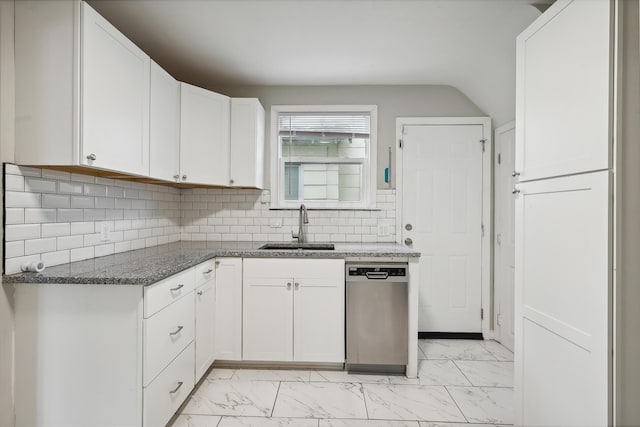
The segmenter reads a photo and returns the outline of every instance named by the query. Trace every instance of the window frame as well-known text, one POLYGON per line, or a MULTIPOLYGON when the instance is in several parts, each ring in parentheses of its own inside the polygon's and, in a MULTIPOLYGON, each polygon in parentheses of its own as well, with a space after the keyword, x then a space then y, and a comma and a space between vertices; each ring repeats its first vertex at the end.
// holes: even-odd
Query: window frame
MULTIPOLYGON (((341 210, 364 210, 375 209, 377 182, 377 105, 272 105, 270 112, 270 155, 271 209, 299 209, 301 202, 310 209, 341 210), (284 198, 284 162, 279 141, 279 129, 278 118, 281 113, 364 113, 370 115, 370 127, 368 157, 363 161, 352 162, 347 159, 337 159, 331 162, 322 161, 317 163, 357 163, 363 166, 361 193, 361 200, 356 202, 342 201, 291 201, 284 198)), ((309 158, 310 162, 328 159, 327 158, 309 158)))

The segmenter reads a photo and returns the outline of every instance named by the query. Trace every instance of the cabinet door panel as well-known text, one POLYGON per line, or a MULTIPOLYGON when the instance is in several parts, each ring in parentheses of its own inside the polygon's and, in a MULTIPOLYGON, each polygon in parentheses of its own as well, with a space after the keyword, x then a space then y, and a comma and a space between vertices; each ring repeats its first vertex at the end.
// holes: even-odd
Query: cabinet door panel
POLYGON ((521 174, 520 181, 607 169, 610 163, 609 156, 611 141, 609 130, 611 100, 610 87, 611 74, 610 67, 610 1, 559 1, 517 38, 517 63, 516 168, 521 174))
POLYGON ((516 425, 562 425, 573 426, 609 424, 608 407, 608 387, 611 380, 609 366, 611 352, 609 343, 611 291, 610 276, 611 266, 609 232, 610 226, 609 171, 522 183, 516 202, 515 348, 515 369, 516 425), (579 399, 566 399, 566 396, 579 396, 579 399))
POLYGON ((215 307, 215 360, 242 360, 242 258, 217 258, 216 263, 216 284, 215 307))
POLYGON ((196 376, 195 380, 197 383, 214 361, 215 341, 215 284, 212 279, 196 289, 195 304, 195 372, 196 376))
POLYGON ((158 65, 152 61, 151 66, 150 115, 150 177, 171 181, 176 181, 175 175, 179 176, 180 136, 180 83, 158 65))
POLYGON ((250 98, 231 98, 231 105, 230 181, 229 185, 240 187, 250 187, 263 188, 264 174, 264 148, 265 126, 265 111, 258 99, 250 98))
POLYGON ((344 260, 309 260, 302 263, 311 263, 307 272, 295 277, 294 290, 294 343, 293 360, 304 362, 336 362, 341 363, 345 361, 344 334, 344 294, 344 260))
POLYGON ((180 165, 181 174, 184 182, 217 185, 228 185, 229 175, 229 133, 230 125, 229 120, 230 102, 228 97, 220 94, 187 84, 181 83, 181 130, 180 165))
POLYGON ((259 274, 259 271, 251 270, 251 266, 245 265, 243 306, 244 311, 243 322, 243 360, 270 361, 292 361, 293 321, 293 279, 289 277, 251 277, 250 274, 259 274))
POLYGON ((149 102, 150 58, 109 23, 86 4, 82 3, 83 18, 82 25, 82 71, 81 96, 82 100, 81 153, 80 164, 148 176, 149 170, 149 102), (95 155, 95 160, 87 159, 91 154, 95 155))

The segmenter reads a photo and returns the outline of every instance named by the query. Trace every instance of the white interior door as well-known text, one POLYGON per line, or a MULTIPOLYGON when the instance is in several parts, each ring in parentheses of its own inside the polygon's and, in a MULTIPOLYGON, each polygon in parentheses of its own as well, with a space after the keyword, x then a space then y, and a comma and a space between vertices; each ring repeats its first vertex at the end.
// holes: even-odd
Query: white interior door
POLYGON ((515 200, 512 191, 514 189, 515 179, 512 175, 515 165, 515 123, 513 122, 495 129, 495 189, 494 193, 495 203, 494 278, 495 300, 495 322, 496 338, 504 345, 513 351, 514 345, 514 285, 515 263, 515 200))
POLYGON ((517 184, 520 191, 516 200, 516 350, 515 386, 517 415, 516 425, 529 426, 608 426, 609 358, 608 332, 610 327, 609 312, 610 297, 609 274, 609 171, 600 172, 517 184))
POLYGON ((411 239, 413 248, 421 252, 420 267, 419 332, 481 332, 482 272, 483 158, 483 125, 440 125, 413 125, 404 127, 402 162, 402 240, 411 239))

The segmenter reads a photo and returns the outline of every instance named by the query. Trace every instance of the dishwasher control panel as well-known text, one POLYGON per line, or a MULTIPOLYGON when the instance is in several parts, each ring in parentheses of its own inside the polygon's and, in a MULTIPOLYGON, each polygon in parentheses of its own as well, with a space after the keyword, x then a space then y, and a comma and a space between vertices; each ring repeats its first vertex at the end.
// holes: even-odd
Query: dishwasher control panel
POLYGON ((374 266, 354 266, 348 268, 348 276, 367 276, 367 273, 385 273, 389 276, 406 276, 406 267, 394 267, 386 266, 382 267, 374 266))

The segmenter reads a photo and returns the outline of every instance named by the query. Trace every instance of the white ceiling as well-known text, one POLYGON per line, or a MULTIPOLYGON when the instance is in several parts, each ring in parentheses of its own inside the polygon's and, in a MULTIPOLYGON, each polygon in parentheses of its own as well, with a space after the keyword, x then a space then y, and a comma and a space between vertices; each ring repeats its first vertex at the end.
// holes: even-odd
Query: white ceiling
POLYGON ((90 4, 178 79, 205 87, 269 85, 450 85, 459 89, 500 125, 514 118, 515 82, 515 37, 541 13, 526 0, 220 0, 89 0, 90 4))

